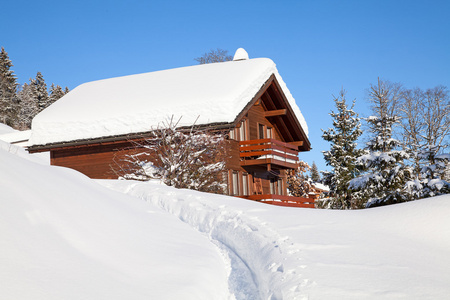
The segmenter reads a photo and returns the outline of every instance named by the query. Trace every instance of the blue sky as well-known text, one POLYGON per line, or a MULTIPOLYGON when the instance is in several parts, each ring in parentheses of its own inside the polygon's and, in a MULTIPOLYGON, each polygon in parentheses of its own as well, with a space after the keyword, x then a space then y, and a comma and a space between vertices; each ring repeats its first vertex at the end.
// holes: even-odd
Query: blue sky
POLYGON ((403 84, 407 87, 420 87, 424 89, 441 84, 450 88, 450 1, 382 1, 315 1, 309 0, 287 1, 139 1, 135 0, 119 1, 26 1, 16 0, 3 2, 0 14, 3 26, 0 32, 0 45, 5 48, 14 64, 13 68, 20 83, 26 82, 40 70, 48 84, 55 83, 72 89, 83 82, 119 76, 147 72, 197 64, 193 59, 214 48, 227 49, 232 56, 237 48, 244 47, 251 58, 268 57, 273 60, 307 120, 313 149, 310 153, 302 153, 300 158, 311 164, 314 160, 321 170, 326 168, 321 151, 328 149, 329 144, 321 139, 321 130, 331 126, 331 119, 328 113, 334 108, 333 95, 337 95, 342 87, 347 90, 347 99, 357 101, 355 110, 362 116, 369 116, 366 99, 366 90, 378 77, 403 84))

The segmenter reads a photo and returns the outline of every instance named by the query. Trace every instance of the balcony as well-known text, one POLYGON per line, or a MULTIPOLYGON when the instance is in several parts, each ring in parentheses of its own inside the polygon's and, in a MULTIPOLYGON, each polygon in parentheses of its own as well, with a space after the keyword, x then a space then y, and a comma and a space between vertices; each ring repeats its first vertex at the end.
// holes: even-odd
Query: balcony
POLYGON ((259 139, 257 140, 239 141, 240 151, 240 166, 249 166, 262 165, 266 166, 270 172, 271 168, 280 169, 296 169, 298 165, 298 147, 294 145, 273 139, 259 139))
POLYGON ((270 194, 257 195, 239 196, 241 198, 260 202, 273 205, 292 207, 315 208, 314 199, 312 198, 308 198, 289 196, 270 194))

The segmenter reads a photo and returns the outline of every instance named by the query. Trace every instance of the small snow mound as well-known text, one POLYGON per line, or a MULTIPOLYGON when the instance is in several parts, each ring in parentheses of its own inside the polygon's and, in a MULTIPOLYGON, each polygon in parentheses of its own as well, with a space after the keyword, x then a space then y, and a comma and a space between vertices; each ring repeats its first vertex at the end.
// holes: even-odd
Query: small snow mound
POLYGON ((9 126, 5 124, 1 123, 0 124, 0 134, 3 134, 15 132, 15 130, 9 126))
POLYGON ((248 60, 249 58, 249 56, 245 49, 241 48, 238 48, 235 53, 233 60, 233 61, 244 60, 248 60))

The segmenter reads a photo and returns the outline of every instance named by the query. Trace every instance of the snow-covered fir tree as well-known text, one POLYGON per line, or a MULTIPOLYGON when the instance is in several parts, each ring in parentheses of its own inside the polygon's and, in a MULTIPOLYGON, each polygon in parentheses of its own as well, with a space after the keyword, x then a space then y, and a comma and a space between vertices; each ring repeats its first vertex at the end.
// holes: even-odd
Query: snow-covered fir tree
POLYGON ((422 160, 426 162, 424 166, 421 169, 419 178, 409 181, 408 184, 409 191, 413 197, 418 199, 423 198, 450 193, 450 184, 446 179, 446 173, 450 158, 450 153, 438 153, 440 147, 434 146, 429 146, 428 149, 422 149, 417 156, 422 160))
POLYGON ((62 87, 53 83, 52 82, 50 89, 49 100, 50 104, 51 104, 55 102, 65 95, 65 93, 62 88, 62 87))
POLYGON ((64 90, 58 85, 51 84, 50 95, 49 95, 45 81, 41 73, 37 72, 36 78, 30 80, 29 84, 25 83, 18 91, 19 84, 17 82, 15 73, 10 69, 13 65, 4 48, 2 47, 0 53, 0 122, 4 123, 11 126, 16 129, 23 130, 29 129, 31 125, 31 121, 35 115, 70 91, 67 87, 64 90))
POLYGON ((318 168, 315 162, 313 161, 310 172, 311 176, 311 180, 314 182, 319 182, 321 181, 320 174, 318 170, 318 168))
POLYGON ((18 101, 16 95, 18 85, 14 71, 10 69, 13 65, 9 58, 8 54, 2 46, 0 53, 0 122, 12 126, 17 116, 18 108, 18 101))
POLYGON ((400 146, 400 142, 393 138, 393 129, 394 125, 399 123, 400 119, 396 114, 396 107, 401 93, 398 85, 385 81, 379 79, 377 85, 371 85, 369 93, 369 100, 372 105, 372 111, 374 115, 366 118, 371 136, 371 138, 367 145, 368 154, 364 154, 358 158, 358 163, 367 173, 350 181, 350 188, 361 193, 368 198, 367 207, 396 203, 410 200, 406 187, 406 182, 411 179, 412 169, 404 164, 404 160, 410 156, 403 150, 397 150, 400 146))
POLYGON ((37 99, 34 96, 33 87, 25 82, 21 89, 18 93, 18 97, 20 104, 20 106, 17 118, 15 122, 15 128, 21 130, 26 130, 31 128, 31 124, 32 120, 39 110, 38 109, 37 99))
POLYGON ((37 74, 35 78, 34 79, 30 79, 30 85, 32 86, 33 94, 37 102, 38 106, 39 112, 43 110, 48 107, 51 103, 50 98, 48 94, 47 86, 41 72, 37 72, 37 74))
POLYGON ((353 195, 348 186, 350 180, 356 177, 359 173, 356 164, 357 157, 363 154, 363 150, 357 149, 357 139, 362 135, 360 120, 357 113, 353 109, 355 104, 355 100, 349 109, 345 96, 345 90, 341 90, 339 96, 334 98, 335 105, 337 110, 330 113, 330 115, 333 119, 333 127, 323 131, 323 139, 331 143, 329 151, 324 151, 323 154, 327 165, 332 167, 332 171, 328 172, 324 172, 323 181, 330 189, 330 195, 329 202, 326 206, 331 208, 342 209, 358 208, 361 207, 361 200, 353 195))

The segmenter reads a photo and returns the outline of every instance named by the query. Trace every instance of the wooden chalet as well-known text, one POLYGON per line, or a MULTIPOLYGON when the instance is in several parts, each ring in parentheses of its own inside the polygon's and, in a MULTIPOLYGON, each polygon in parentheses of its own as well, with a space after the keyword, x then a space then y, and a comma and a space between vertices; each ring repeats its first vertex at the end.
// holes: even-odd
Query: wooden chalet
POLYGON ((284 206, 315 207, 312 199, 288 196, 286 183, 287 171, 297 168, 299 152, 310 150, 306 124, 299 109, 270 59, 249 59, 244 49, 238 49, 234 61, 207 65, 202 65, 110 79, 82 85, 70 92, 44 111, 33 120, 30 152, 50 151, 51 164, 75 169, 92 178, 117 178, 110 166, 115 156, 129 151, 130 141, 144 138, 151 129, 169 115, 183 117, 187 125, 198 117, 200 125, 215 129, 229 131, 227 170, 228 195, 284 206), (120 94, 124 89, 135 90, 139 86, 144 86, 142 94, 132 93, 124 101, 130 101, 130 106, 136 110, 135 117, 130 118, 129 106, 124 106, 118 109, 109 108, 101 105, 121 105, 120 94), (94 105, 98 105, 99 116, 85 110, 95 109, 94 105), (107 91, 111 86, 114 91, 107 91), (110 110, 105 112, 100 109, 110 110))

